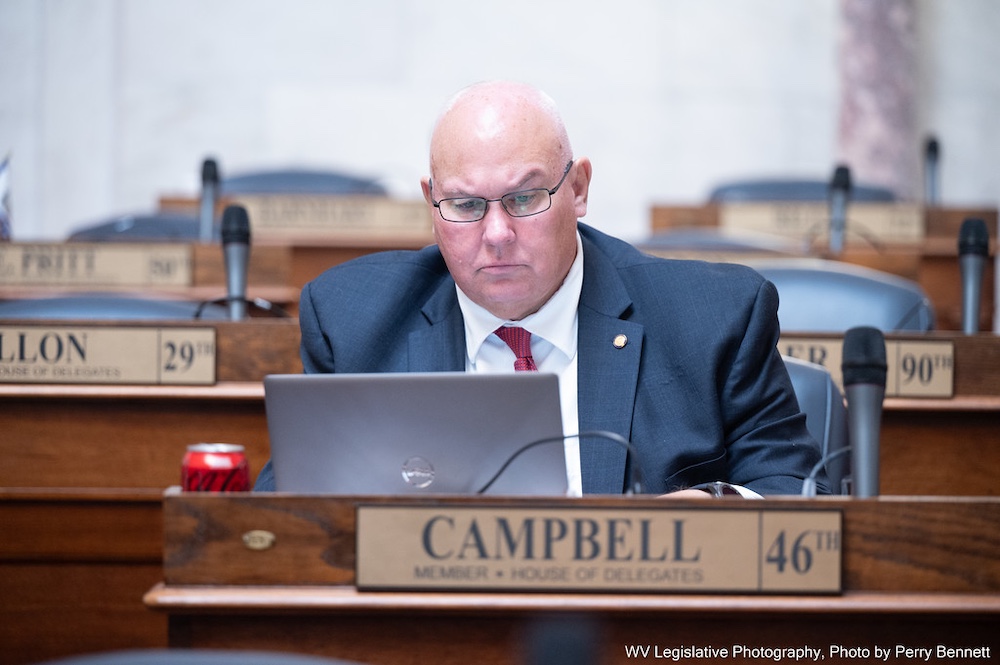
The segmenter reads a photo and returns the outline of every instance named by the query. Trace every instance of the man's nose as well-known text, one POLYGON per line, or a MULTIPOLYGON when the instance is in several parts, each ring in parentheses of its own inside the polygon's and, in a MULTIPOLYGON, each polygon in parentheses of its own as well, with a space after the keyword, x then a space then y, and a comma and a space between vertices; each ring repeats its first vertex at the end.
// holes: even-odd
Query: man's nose
POLYGON ((492 244, 502 244, 512 241, 515 236, 513 225, 516 220, 508 214, 506 210, 499 201, 489 202, 486 213, 482 220, 484 240, 492 244))

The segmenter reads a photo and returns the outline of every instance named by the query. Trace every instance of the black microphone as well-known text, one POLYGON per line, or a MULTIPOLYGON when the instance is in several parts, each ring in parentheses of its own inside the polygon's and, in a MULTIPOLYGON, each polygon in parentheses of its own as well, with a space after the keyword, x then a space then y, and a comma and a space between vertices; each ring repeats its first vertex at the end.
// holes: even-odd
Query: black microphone
POLYGON ((925 146, 925 161, 924 165, 925 187, 925 203, 930 206, 937 206, 939 203, 939 167, 940 149, 938 140, 932 136, 927 139, 925 146))
POLYGON ((829 188, 829 222, 830 228, 829 247, 832 254, 838 255, 844 250, 847 219, 847 209, 850 198, 852 187, 850 171, 848 167, 841 165, 836 167, 829 188))
POLYGON ((249 218, 245 207, 232 205, 226 207, 223 214, 221 234, 225 265, 227 288, 227 298, 231 320, 241 320, 247 317, 247 282, 250 234, 249 218))
POLYGON ((599 662, 604 630, 598 620, 588 615, 558 615, 556 616, 539 616, 531 620, 527 627, 524 642, 526 652, 523 662, 527 665, 595 665, 599 662))
POLYGON ((958 242, 958 251, 962 284, 962 329, 964 334, 976 334, 978 330, 982 283, 985 265, 989 252, 989 234, 984 220, 975 218, 966 218, 961 226, 958 242))
POLYGON ((200 203, 199 226, 199 236, 201 241, 207 243, 213 241, 214 233, 215 208, 217 204, 219 185, 219 176, 217 164, 214 159, 208 158, 203 161, 201 176, 202 183, 200 203))
POLYGON ((887 370, 885 340, 882 332, 877 328, 861 326, 846 330, 842 352, 842 377, 846 395, 848 416, 848 430, 851 448, 852 474, 852 496, 865 498, 877 496, 879 492, 879 439, 887 370))

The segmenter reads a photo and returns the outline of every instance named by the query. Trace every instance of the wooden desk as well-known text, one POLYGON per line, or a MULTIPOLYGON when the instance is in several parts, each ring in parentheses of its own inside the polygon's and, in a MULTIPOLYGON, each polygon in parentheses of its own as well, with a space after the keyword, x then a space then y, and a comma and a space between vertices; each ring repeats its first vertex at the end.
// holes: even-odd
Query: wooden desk
MULTIPOLYGON (((985 220, 992 237, 997 225, 998 211, 994 208, 928 208, 924 210, 925 239, 914 245, 888 245, 876 249, 855 244, 846 246, 842 254, 836 257, 827 256, 826 248, 818 247, 808 254, 823 258, 830 258, 887 272, 915 281, 922 287, 935 307, 936 328, 940 330, 961 330, 961 279, 957 254, 957 241, 962 222, 968 217, 977 217, 985 220)), ((720 222, 720 204, 710 203, 703 205, 655 205, 651 210, 651 229, 653 233, 682 228, 716 228, 720 222)), ((996 295, 994 291, 994 261, 988 260, 984 272, 979 330, 992 330, 996 295)), ((745 259, 745 254, 710 252, 709 260, 738 262, 745 259)), ((680 252, 666 250, 652 252, 660 255, 690 258, 700 253, 695 251, 680 252)), ((993 237, 993 253, 995 257, 997 242, 993 237)))
MULTIPOLYGON (((1000 468, 1000 337, 990 334, 968 336, 943 333, 933 333, 928 335, 890 334, 886 336, 889 341, 916 340, 951 340, 954 346, 954 396, 948 399, 907 398, 889 397, 884 400, 880 444, 881 493, 889 495, 933 495, 1000 496, 1000 483, 995 470, 1000 468)), ((843 336, 821 334, 803 335, 783 335, 783 341, 794 342, 797 337, 839 339, 843 336)))
POLYGON ((0 487, 165 488, 179 482, 181 460, 189 444, 204 442, 224 442, 244 445, 254 477, 270 455, 261 383, 226 383, 202 387, 166 386, 90 386, 0 385, 0 431, 5 432, 0 442, 0 487))
MULTIPOLYGON (((219 441, 245 444, 254 475, 270 455, 260 375, 253 381, 226 381, 208 387, 130 386, 0 385, 0 459, 0 487, 140 487, 161 489, 178 482, 180 461, 187 444, 203 441, 219 441), (107 464, 114 455, 130 473, 120 474, 121 467, 107 464)), ((883 414, 882 453, 882 493, 893 495, 1000 495, 995 469, 1000 468, 1000 338, 992 335, 964 336, 939 335, 934 338, 955 340, 955 398, 947 400, 887 398, 883 414)), ((272 358, 272 367, 296 373, 297 342, 272 358)))
MULTIPOLYGON (((202 322, 216 329, 216 374, 220 383, 209 386, 167 386, 31 384, 0 384, 0 460, 0 487, 164 488, 178 482, 180 461, 188 445, 201 442, 227 442, 245 445, 253 474, 258 472, 270 455, 261 381, 267 373, 300 373, 298 321, 294 320, 262 319, 243 322, 202 322)), ((154 322, 127 325, 160 327, 191 324, 154 322)), ((87 322, 95 326, 115 326, 122 322, 87 322)), ((29 321, 24 324, 41 325, 46 322, 29 321)), ((14 327, 20 322, 4 322, 14 327)))
POLYGON ((880 478, 883 495, 927 495, 1000 496, 1000 400, 1000 396, 986 397, 958 397, 952 400, 928 400, 887 398, 884 405, 880 441, 880 478))
MULTIPOLYGON (((147 612, 140 601, 142 594, 162 577, 162 494, 161 490, 29 489, 5 489, 0 489, 0 523, 4 531, 0 543, 0 663, 25 665, 65 656, 116 649, 165 647, 167 643, 166 618, 147 612)), ((122 469, 114 458, 105 458, 108 467, 122 469)))
MULTIPOLYGON (((250 196, 248 211, 253 222, 255 209, 268 197, 281 202, 285 220, 310 220, 306 227, 270 228, 262 232, 254 230, 252 257, 257 252, 284 252, 287 257, 286 275, 281 283, 299 290, 307 283, 332 266, 374 252, 402 249, 418 249, 434 242, 429 216, 410 219, 408 223, 400 225, 394 213, 389 213, 395 221, 371 218, 374 223, 369 230, 364 231, 357 227, 358 220, 366 218, 363 209, 356 209, 351 216, 357 215, 349 225, 330 211, 332 207, 337 209, 336 199, 355 197, 335 195, 314 195, 274 194, 250 196)), ((188 196, 167 195, 160 197, 159 206, 161 210, 197 215, 199 211, 199 200, 188 196)), ((421 200, 403 201, 390 198, 374 197, 371 201, 375 208, 386 202, 407 206, 415 204, 422 208, 426 205, 421 200)), ((238 196, 217 201, 217 214, 221 215, 224 208, 231 203, 245 205, 238 196)), ((258 283, 251 277, 250 284, 258 283)))
MULTIPOLYGON (((50 297, 97 291, 116 293, 139 294, 145 297, 196 302, 206 302, 226 296, 226 277, 222 247, 217 244, 191 243, 190 247, 191 263, 191 282, 188 286, 101 285, 82 282, 77 285, 65 284, 54 286, 0 284, 0 300, 50 297)), ((292 249, 284 245, 262 244, 251 247, 248 265, 248 297, 263 299, 279 307, 290 315, 296 315, 301 287, 291 281, 294 270, 292 249)), ((46 244, 55 247, 63 247, 60 243, 46 244)), ((68 243, 65 247, 75 247, 77 243, 68 243)), ((119 248, 127 245, 115 243, 114 247, 119 248)))
POLYGON ((322 238, 296 238, 292 237, 285 239, 272 238, 260 241, 266 245, 283 248, 290 254, 290 270, 288 284, 298 290, 329 268, 352 259, 377 252, 396 250, 416 250, 434 242, 433 236, 419 236, 390 238, 383 236, 333 235, 322 238))
MULTIPOLYGON (((521 663, 527 631, 538 618, 565 616, 592 622, 601 663, 624 663, 626 645, 775 648, 808 645, 828 653, 830 646, 951 646, 1000 648, 1000 560, 995 555, 1000 499, 939 499, 819 500, 823 507, 835 506, 843 511, 844 595, 836 596, 508 593, 359 592, 352 585, 355 498, 269 496, 212 498, 179 495, 165 498, 165 582, 146 594, 147 605, 167 614, 172 647, 243 647, 316 653, 384 665, 427 663, 521 663), (284 549, 240 553, 239 535, 251 527, 273 530, 284 549), (324 575, 333 586, 288 583, 289 575, 309 579, 324 575), (279 571, 281 586, 267 583, 279 571)), ((652 499, 586 498, 573 503, 593 506, 690 507, 690 503, 652 499)), ((768 500, 768 509, 792 509, 817 505, 806 500, 768 500)), ((751 502, 722 500, 707 505, 713 508, 757 508, 751 502)), ((773 657, 739 658, 740 662, 774 662, 773 657)), ((537 500, 509 501, 513 505, 539 505, 537 500)), ((545 505, 560 505, 567 500, 549 500, 545 505)), ((475 503, 467 498, 448 502, 475 503)), ((712 662, 688 658, 681 662, 712 662)))
MULTIPOLYGON (((166 619, 148 612, 140 600, 143 593, 162 576, 162 490, 179 482, 181 461, 187 445, 205 440, 244 444, 254 475, 270 456, 261 380, 268 373, 299 373, 297 320, 267 320, 202 323, 216 327, 217 375, 222 381, 215 386, 133 386, 0 384, 0 576, 0 662, 24 664, 91 651, 166 646, 166 619)), ((113 321, 87 325, 116 325, 113 321)), ((157 322, 156 326, 181 324, 157 322)))
MULTIPOLYGON (((160 578, 160 492, 179 481, 181 459, 188 444, 208 440, 245 444, 254 476, 270 456, 260 371, 298 371, 297 324, 266 321, 252 324, 219 324, 246 333, 253 330, 285 349, 254 369, 257 374, 207 387, 125 386, 0 385, 0 515, 0 524, 19 530, 18 539, 0 539, 0 653, 9 643, 11 656, 0 661, 27 664, 52 656, 130 646, 166 646, 165 618, 149 614, 139 598, 160 578), (97 557, 92 549, 102 541, 109 550, 97 557), (83 540, 93 523, 94 539, 83 540)), ((956 386, 961 394, 953 400, 886 400, 882 438, 882 493, 1000 496, 995 470, 1000 468, 1000 371, 1000 337, 956 337, 956 386)), ((305 592, 302 602, 328 605, 329 615, 341 617, 345 631, 366 629, 357 615, 413 617, 409 604, 439 604, 444 597, 416 595, 385 605, 373 604, 379 595, 358 597, 351 590, 322 589, 305 592)), ((893 606, 892 599, 859 597, 839 605, 848 616, 871 604, 888 609, 924 604, 928 623, 940 618, 932 613, 947 599, 937 596, 926 602, 911 596, 893 606)), ((761 600, 730 599, 746 618, 759 612, 770 621, 799 621, 809 605, 785 605, 769 614, 760 609, 761 600)), ((635 639, 654 637, 678 598, 672 597, 650 612, 646 632, 627 633, 635 639)), ((686 625, 685 611, 715 614, 710 598, 696 598, 670 616, 669 625, 686 625)), ((536 597, 512 601, 524 605, 507 619, 511 636, 520 628, 536 597)), ((442 615, 465 614, 474 600, 455 598, 437 610, 442 615)), ((228 352, 263 361, 263 353, 243 353, 249 342, 233 337, 228 352)), ((641 597, 615 601, 603 596, 595 602, 640 608, 651 599, 641 597)), ((400 626, 401 635, 420 626, 433 627, 440 617, 400 626)), ((482 636, 473 615, 465 615, 463 631, 482 636)), ((560 596, 549 603, 568 607, 575 597, 560 596)), ((241 618, 233 623, 253 629, 256 618, 241 618)), ((266 615, 279 609, 254 609, 266 615)), ((419 634, 407 636, 419 645, 419 634)))

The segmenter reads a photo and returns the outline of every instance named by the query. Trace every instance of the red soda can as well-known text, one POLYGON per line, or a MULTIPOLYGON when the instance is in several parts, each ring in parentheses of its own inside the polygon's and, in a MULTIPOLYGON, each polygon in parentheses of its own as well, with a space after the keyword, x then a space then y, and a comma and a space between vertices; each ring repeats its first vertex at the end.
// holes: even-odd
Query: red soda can
POLYGON ((250 490, 249 469, 243 445, 220 443, 200 443, 188 446, 182 462, 182 490, 189 491, 237 492, 250 490))

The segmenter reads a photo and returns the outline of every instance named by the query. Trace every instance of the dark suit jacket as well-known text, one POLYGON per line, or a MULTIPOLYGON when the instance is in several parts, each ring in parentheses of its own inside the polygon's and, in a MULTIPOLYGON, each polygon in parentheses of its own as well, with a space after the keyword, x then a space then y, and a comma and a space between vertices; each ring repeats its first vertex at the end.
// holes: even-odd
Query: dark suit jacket
MULTIPOLYGON (((580 223, 584 255, 584 277, 579 308, 578 389, 580 431, 609 430, 631 440, 637 452, 633 461, 622 448, 597 439, 580 442, 584 493, 622 493, 630 464, 640 464, 646 492, 660 493, 721 479, 765 493, 799 493, 802 480, 819 459, 818 446, 808 434, 777 346, 777 290, 749 267, 660 259, 644 255, 630 245, 580 223), (617 335, 628 336, 624 349, 612 344, 617 335)), ((461 371, 465 369, 464 324, 453 281, 436 245, 421 250, 377 253, 332 268, 304 288, 300 302, 303 364, 307 372, 461 371)), ((274 489, 270 467, 262 472, 255 489, 274 489)))

